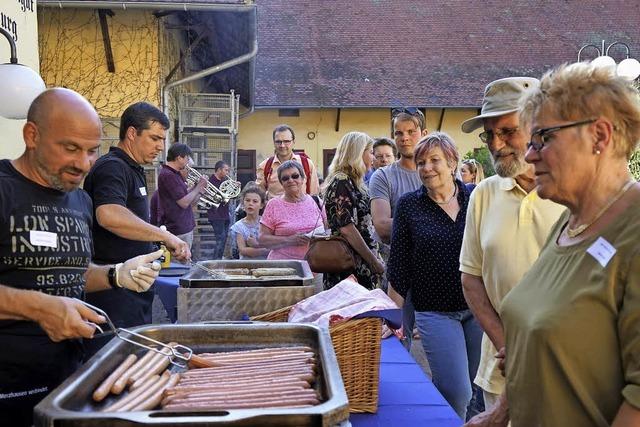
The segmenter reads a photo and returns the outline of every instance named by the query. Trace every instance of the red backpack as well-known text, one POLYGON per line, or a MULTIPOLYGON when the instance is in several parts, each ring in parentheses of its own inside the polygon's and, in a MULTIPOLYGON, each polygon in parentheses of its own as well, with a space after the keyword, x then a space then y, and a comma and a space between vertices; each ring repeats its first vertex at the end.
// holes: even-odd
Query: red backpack
MULTIPOLYGON (((294 153, 299 155, 305 174, 307 178, 306 185, 306 193, 310 194, 310 171, 309 158, 305 153, 301 152, 299 153, 294 153)), ((272 166, 275 156, 271 156, 267 161, 265 165, 264 171, 265 181, 265 187, 268 192, 269 179, 272 171, 272 166)))

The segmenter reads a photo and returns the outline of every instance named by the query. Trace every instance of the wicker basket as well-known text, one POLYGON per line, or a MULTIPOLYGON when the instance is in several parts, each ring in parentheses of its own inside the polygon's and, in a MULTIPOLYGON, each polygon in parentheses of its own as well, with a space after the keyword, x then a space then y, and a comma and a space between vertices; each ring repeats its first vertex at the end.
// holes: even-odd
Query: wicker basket
MULTIPOLYGON (((339 323, 330 327, 330 333, 348 398, 350 413, 373 413, 377 412, 378 400, 380 348, 382 321, 378 318, 363 318, 339 323)), ((291 307, 286 307, 275 311, 252 317, 256 321, 286 322, 291 307)))

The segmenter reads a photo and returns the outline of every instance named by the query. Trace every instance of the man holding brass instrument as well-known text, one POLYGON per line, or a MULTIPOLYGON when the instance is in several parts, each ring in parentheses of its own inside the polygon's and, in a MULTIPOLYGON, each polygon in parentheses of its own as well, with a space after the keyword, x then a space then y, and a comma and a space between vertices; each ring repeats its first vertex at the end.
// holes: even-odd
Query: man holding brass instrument
MULTIPOLYGON (((219 206, 210 208, 207 215, 209 221, 213 228, 216 240, 212 259, 222 259, 229 228, 230 224, 229 208, 228 203, 221 203, 219 206)), ((214 174, 209 178, 209 182, 217 188, 221 187, 222 183, 229 179, 229 175, 230 169, 228 164, 221 159, 214 165, 214 174)))
POLYGON ((168 149, 166 165, 162 165, 158 178, 158 207, 163 214, 163 223, 169 231, 188 244, 190 249, 193 242, 193 232, 195 224, 192 205, 198 202, 200 195, 204 192, 207 185, 207 176, 202 176, 189 188, 185 182, 184 172, 188 170, 191 159, 192 151, 185 143, 175 143, 168 149))

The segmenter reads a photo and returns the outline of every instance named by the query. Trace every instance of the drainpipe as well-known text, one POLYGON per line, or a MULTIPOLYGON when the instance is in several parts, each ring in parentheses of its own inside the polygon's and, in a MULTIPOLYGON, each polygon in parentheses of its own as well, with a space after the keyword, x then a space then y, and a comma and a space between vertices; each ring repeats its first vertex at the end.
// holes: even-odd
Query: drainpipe
POLYGON ((250 76, 249 101, 250 108, 246 111, 239 115, 238 120, 242 119, 254 113, 255 109, 255 76, 256 58, 252 58, 250 65, 249 76, 250 76))
POLYGON ((70 0, 37 0, 38 7, 77 8, 106 9, 144 9, 167 10, 193 11, 198 10, 206 11, 249 12, 255 10, 255 4, 214 4, 204 1, 195 1, 179 3, 172 2, 134 1, 121 0, 117 1, 70 0))

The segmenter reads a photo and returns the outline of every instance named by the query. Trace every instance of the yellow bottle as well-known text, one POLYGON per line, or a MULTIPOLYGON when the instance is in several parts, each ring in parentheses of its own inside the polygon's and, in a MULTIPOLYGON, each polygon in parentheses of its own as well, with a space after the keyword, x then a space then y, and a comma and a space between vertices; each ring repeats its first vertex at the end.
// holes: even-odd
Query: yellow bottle
MULTIPOLYGON (((160 242, 160 248, 163 252, 163 254, 161 258, 160 257, 161 263, 161 268, 167 268, 170 266, 171 254, 164 244, 164 242, 160 242)), ((162 225, 160 230, 167 231, 166 226, 162 225)))

